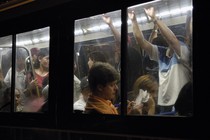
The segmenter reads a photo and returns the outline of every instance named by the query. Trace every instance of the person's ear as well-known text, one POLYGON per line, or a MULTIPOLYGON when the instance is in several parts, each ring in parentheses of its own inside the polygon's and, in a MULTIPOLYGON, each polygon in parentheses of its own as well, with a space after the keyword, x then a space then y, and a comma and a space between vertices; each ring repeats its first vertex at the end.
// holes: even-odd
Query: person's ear
POLYGON ((101 91, 103 90, 103 86, 102 85, 98 85, 97 88, 100 92, 101 91))

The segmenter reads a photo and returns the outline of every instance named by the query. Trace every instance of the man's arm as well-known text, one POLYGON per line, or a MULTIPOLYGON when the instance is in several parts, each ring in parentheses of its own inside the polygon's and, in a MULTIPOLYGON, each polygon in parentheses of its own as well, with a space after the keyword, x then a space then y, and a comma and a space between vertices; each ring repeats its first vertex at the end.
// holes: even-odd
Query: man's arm
POLYGON ((146 14, 150 17, 151 17, 151 18, 155 25, 156 23, 158 27, 162 36, 164 37, 169 45, 169 47, 175 51, 177 55, 181 56, 180 55, 180 45, 178 40, 173 32, 169 29, 165 23, 157 18, 155 12, 154 7, 151 7, 147 9, 144 9, 146 14))
POLYGON ((103 15, 102 14, 102 18, 105 23, 109 26, 113 34, 115 39, 118 46, 120 46, 121 40, 121 35, 119 31, 115 28, 110 17, 103 15))
POLYGON ((138 24, 134 11, 130 12, 128 12, 128 16, 132 22, 133 30, 134 35, 137 42, 139 46, 143 49, 150 55, 152 52, 152 44, 147 41, 144 37, 140 27, 138 24))

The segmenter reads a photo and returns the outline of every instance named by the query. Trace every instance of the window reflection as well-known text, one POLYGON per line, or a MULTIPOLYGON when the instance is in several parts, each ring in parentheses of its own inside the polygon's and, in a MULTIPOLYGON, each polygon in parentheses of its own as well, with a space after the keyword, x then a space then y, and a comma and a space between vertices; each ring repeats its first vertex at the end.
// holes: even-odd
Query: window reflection
POLYGON ((176 0, 172 1, 168 0, 166 1, 156 1, 132 6, 128 8, 128 35, 132 43, 128 43, 128 71, 132 71, 135 66, 136 69, 136 64, 140 63, 139 71, 133 72, 134 73, 128 72, 128 90, 128 115, 182 115, 186 116, 192 115, 193 110, 192 103, 192 29, 192 0, 176 0), (131 47, 133 47, 133 54, 131 51, 131 47), (134 61, 138 58, 139 62, 134 61), (133 55, 135 51, 137 55, 133 55))
MULTIPOLYGON (((120 10, 111 12, 98 15, 82 19, 76 20, 75 24, 74 61, 74 112, 87 113, 93 112, 101 114, 119 114, 114 106, 119 104, 120 100, 120 83, 118 82, 120 75, 120 69, 121 71, 120 63, 120 59, 121 55, 120 51, 121 41, 121 20, 118 18, 121 17, 121 11, 120 10), (104 65, 111 69, 107 69, 114 77, 111 79, 106 79, 103 84, 98 81, 98 83, 90 83, 89 73, 91 69, 97 69, 97 71, 101 71, 99 69, 95 68, 96 62, 108 63, 104 65), (103 110, 102 112, 102 108, 91 108, 94 103, 98 103, 104 107, 108 105, 111 112, 103 110), (88 101, 83 99, 87 97, 84 93, 83 86, 87 84, 86 89, 90 92, 92 92, 88 94, 88 101), (108 93, 105 93, 105 90, 111 88, 114 95, 108 97, 108 93), (84 110, 87 102, 88 111, 84 110), (104 93, 106 96, 101 96, 103 91, 104 93), (114 82, 114 85, 110 84, 114 82), (97 88, 92 88, 96 86, 97 88)), ((104 75, 100 75, 102 80, 105 77, 102 77, 108 73, 104 73, 104 75)))

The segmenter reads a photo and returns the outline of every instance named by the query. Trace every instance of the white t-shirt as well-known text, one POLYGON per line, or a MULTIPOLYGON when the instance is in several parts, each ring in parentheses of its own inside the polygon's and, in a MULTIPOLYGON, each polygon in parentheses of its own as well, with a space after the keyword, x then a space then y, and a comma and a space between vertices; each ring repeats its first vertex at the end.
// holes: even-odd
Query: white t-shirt
POLYGON ((80 85, 81 81, 74 75, 74 102, 75 102, 79 99, 80 93, 81 92, 80 85))
POLYGON ((189 67, 188 67, 190 63, 190 52, 187 46, 182 42, 180 42, 181 45, 180 49, 181 53, 180 58, 175 52, 171 58, 170 58, 166 56, 166 52, 167 48, 155 45, 153 45, 152 53, 150 57, 152 59, 158 62, 159 64, 159 82, 158 101, 158 105, 165 106, 167 106, 174 105, 181 89, 190 79, 190 74, 189 67))
POLYGON ((77 100, 74 104, 74 110, 79 110, 84 111, 85 110, 86 102, 85 103, 82 93, 79 98, 79 100, 77 100))

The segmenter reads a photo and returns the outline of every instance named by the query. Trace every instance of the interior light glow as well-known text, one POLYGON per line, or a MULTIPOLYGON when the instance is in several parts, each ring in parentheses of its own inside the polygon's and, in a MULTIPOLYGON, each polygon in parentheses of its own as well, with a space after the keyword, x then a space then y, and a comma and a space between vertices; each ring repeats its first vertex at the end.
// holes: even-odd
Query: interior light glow
POLYGON ((36 38, 31 41, 34 43, 38 43, 39 41, 40 40, 36 38))
MULTIPOLYGON (((157 13, 157 16, 161 18, 165 18, 171 16, 171 17, 176 16, 181 14, 185 14, 189 11, 192 11, 193 9, 193 7, 191 6, 186 6, 184 7, 173 9, 169 11, 164 11, 160 13, 157 13)), ((104 24, 99 26, 97 25, 95 25, 87 29, 89 34, 90 31, 91 32, 96 32, 106 30, 109 28, 108 25, 104 24)), ((151 2, 150 2, 138 5, 136 5, 128 8, 130 9, 138 7, 144 5, 146 5, 160 1, 162 0, 156 0, 151 2)), ((137 18, 137 22, 139 23, 143 23, 147 21, 147 20, 146 16, 142 16, 142 17, 137 18)), ((120 27, 122 23, 120 19, 119 21, 112 22, 114 23, 112 24, 116 27, 120 27)), ((79 30, 75 30, 75 36, 77 35, 81 35, 85 32, 83 32, 79 30)), ((131 25, 131 21, 129 19, 127 22, 128 25, 131 25)), ((89 17, 92 19, 95 19, 91 17, 89 17)))
POLYGON ((80 29, 76 30, 74 32, 75 35, 80 35, 84 32, 80 29))
POLYGON ((30 40, 26 40, 24 41, 20 41, 16 43, 18 46, 23 46, 27 45, 32 44, 32 41, 30 40))

